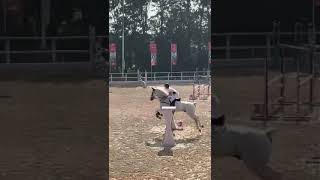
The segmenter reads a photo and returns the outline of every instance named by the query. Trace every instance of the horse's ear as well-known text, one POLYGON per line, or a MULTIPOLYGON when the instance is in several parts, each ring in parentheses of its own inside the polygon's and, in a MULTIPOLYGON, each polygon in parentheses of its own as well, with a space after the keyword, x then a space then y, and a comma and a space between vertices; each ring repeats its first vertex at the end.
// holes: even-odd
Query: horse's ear
POLYGON ((151 86, 152 90, 156 90, 154 89, 156 88, 152 87, 151 86))

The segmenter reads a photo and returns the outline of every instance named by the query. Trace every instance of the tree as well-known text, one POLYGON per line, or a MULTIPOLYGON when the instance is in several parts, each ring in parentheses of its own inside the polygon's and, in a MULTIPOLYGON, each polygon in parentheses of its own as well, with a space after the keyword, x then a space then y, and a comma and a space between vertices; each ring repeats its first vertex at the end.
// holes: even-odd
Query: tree
MULTIPOLYGON (((142 68, 150 69, 150 54, 148 46, 150 41, 156 41, 158 50, 158 65, 156 68, 157 71, 166 71, 170 70, 170 43, 174 42, 177 43, 178 53, 178 64, 175 70, 193 70, 197 67, 207 67, 208 57, 208 51, 207 46, 210 36, 209 18, 211 17, 210 12, 210 0, 146 0, 125 0, 125 14, 124 18, 125 28, 125 48, 126 60, 129 65, 133 63, 142 68)), ((121 42, 122 26, 122 13, 121 0, 111 0, 109 8, 109 17, 110 40, 113 42, 121 42)), ((121 47, 120 43, 117 47, 121 47)), ((120 54, 121 50, 118 48, 120 54)))

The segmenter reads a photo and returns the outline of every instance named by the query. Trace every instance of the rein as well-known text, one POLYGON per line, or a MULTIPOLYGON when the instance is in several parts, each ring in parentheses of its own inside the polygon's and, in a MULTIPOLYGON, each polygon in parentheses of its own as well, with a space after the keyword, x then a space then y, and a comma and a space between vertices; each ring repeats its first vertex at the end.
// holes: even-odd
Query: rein
POLYGON ((170 105, 170 103, 166 102, 167 98, 168 97, 161 97, 163 98, 159 98, 160 103, 164 103, 165 104, 170 105))
POLYGON ((157 99, 159 99, 160 103, 161 103, 165 104, 170 105, 170 101, 169 103, 167 98, 169 97, 165 96, 159 97, 160 96, 153 94, 156 92, 153 92, 152 94, 152 98, 153 97, 157 99))

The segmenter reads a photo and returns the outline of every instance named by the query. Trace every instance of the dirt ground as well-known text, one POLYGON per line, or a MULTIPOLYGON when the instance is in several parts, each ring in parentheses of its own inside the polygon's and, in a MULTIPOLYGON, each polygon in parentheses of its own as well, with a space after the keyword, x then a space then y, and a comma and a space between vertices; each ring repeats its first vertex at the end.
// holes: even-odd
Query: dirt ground
POLYGON ((28 180, 60 180, 105 179, 106 175, 106 107, 106 87, 103 80, 84 80, 86 81, 66 82, 4 81, 0 82, 0 140, 1 144, 0 151, 0 179, 5 180, 19 180, 23 179, 28 180))
MULTIPOLYGON (((175 120, 183 120, 184 131, 175 132, 175 139, 177 139, 177 147, 184 144, 187 145, 173 150, 173 156, 158 156, 159 149, 154 149, 148 146, 149 140, 161 141, 165 126, 164 120, 158 120, 155 116, 155 110, 160 107, 158 100, 150 101, 151 89, 138 87, 127 88, 111 87, 109 96, 109 167, 110 179, 124 180, 163 179, 181 179, 185 180, 198 179, 204 180, 211 179, 211 153, 210 136, 211 132, 210 125, 210 115, 211 117, 210 107, 211 101, 197 101, 197 109, 196 111, 205 127, 201 135, 195 129, 195 125, 192 119, 187 116, 184 112, 177 112, 175 115, 175 120)), ((174 86, 180 93, 183 100, 187 100, 192 91, 192 85, 186 85, 184 86, 174 86)))
MULTIPOLYGON (((320 157, 320 139, 319 137, 320 119, 317 120, 311 123, 304 123, 296 124, 295 122, 287 123, 274 122, 269 124, 269 126, 278 129, 273 139, 273 152, 270 164, 273 168, 283 173, 284 180, 316 180, 320 179, 320 164, 314 165, 307 165, 305 161, 313 159, 311 157, 320 157)), ((259 102, 263 102, 263 77, 252 76, 234 77, 224 77, 216 77, 214 81, 214 90, 221 100, 221 104, 217 109, 218 111, 226 114, 227 124, 233 124, 242 125, 260 128, 263 128, 262 123, 249 120, 249 118, 253 110, 251 103, 259 102)), ((245 166, 242 162, 232 158, 226 158, 218 159, 214 159, 213 174, 215 180, 234 180, 238 179, 249 180, 258 180, 245 166)), ((292 83, 287 89, 287 91, 290 95, 296 95, 292 83)), ((315 99, 319 100, 319 88, 320 83, 318 80, 315 93, 315 99)), ((304 93, 305 93, 302 99, 306 99, 305 92, 309 89, 303 88, 304 93)))

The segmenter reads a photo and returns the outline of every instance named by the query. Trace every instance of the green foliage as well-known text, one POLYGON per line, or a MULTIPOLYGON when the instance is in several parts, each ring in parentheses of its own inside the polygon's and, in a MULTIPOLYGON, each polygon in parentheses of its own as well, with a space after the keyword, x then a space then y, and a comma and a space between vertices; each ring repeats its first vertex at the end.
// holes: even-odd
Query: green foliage
POLYGON ((170 43, 173 42, 177 43, 178 57, 178 63, 173 70, 195 70, 196 67, 205 69, 208 65, 208 43, 210 39, 210 0, 126 0, 124 5, 125 13, 123 18, 122 9, 122 0, 110 0, 109 15, 110 43, 117 43, 117 63, 121 64, 121 46, 122 24, 124 20, 125 34, 125 56, 127 67, 133 64, 140 68, 150 70, 150 62, 149 41, 156 41, 158 52, 158 66, 154 67, 156 71, 170 71, 170 43))

